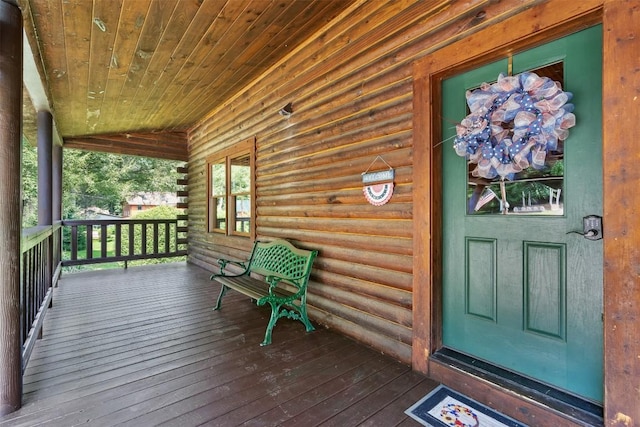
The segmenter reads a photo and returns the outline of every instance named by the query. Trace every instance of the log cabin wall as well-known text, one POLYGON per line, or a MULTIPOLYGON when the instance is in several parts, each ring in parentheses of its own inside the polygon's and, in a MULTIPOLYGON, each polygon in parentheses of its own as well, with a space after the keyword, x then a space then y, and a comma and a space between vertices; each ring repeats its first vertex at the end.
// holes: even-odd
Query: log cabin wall
MULTIPOLYGON (((407 363, 411 363, 412 354, 413 220, 413 107, 412 66, 413 62, 480 30, 525 11, 541 1, 426 1, 400 0, 395 2, 359 1, 292 52, 289 56, 209 115, 189 132, 189 261, 211 270, 216 270, 219 257, 246 258, 253 243, 247 238, 227 237, 207 232, 207 156, 252 137, 256 138, 256 175, 257 238, 287 238, 300 247, 318 249, 320 254, 314 265, 309 287, 310 316, 314 322, 326 325, 407 363), (378 207, 370 205, 363 196, 361 174, 380 155, 395 171, 395 191, 390 203, 378 207), (277 112, 291 101, 294 113, 287 119, 277 112)), ((563 8, 562 2, 550 2, 549 7, 563 8)), ((383 164, 375 163, 373 170, 385 169, 383 164)))
MULTIPOLYGON (((256 136, 256 194, 258 238, 287 238, 302 247, 319 249, 309 288, 310 314, 314 321, 338 330, 407 363, 411 363, 412 327, 412 154, 412 64, 415 59, 526 8, 534 2, 511 1, 494 4, 490 2, 411 1, 390 2, 357 2, 279 64, 190 131, 189 189, 190 261, 211 270, 215 270, 218 257, 245 258, 251 248, 248 239, 224 237, 206 232, 206 157, 250 137, 256 136), (370 205, 363 196, 361 175, 379 155, 395 169, 395 191, 390 203, 378 207, 370 205), (287 120, 277 112, 290 101, 293 105, 293 114, 287 120)), ((371 170, 385 169, 385 165, 377 161, 371 170)))

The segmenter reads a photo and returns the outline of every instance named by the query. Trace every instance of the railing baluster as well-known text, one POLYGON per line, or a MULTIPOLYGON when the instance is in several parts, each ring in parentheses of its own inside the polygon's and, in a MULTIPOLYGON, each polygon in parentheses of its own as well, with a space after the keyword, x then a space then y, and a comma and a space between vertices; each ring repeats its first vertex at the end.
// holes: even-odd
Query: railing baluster
POLYGON ((119 222, 115 224, 115 256, 119 258, 122 254, 122 238, 121 234, 122 228, 120 223, 119 222))
POLYGON ((78 229, 77 225, 73 225, 72 227, 71 234, 71 259, 73 260, 77 260, 78 258, 78 229))
POLYGON ((105 259, 108 255, 107 254, 107 241, 108 237, 107 230, 107 225, 102 223, 101 228, 100 236, 101 242, 101 257, 105 259))
POLYGON ((155 222, 153 225, 153 253, 158 255, 159 251, 159 223, 155 222))
POLYGON ((164 223, 164 253, 167 254, 172 251, 171 250, 171 222, 168 221, 164 223))
POLYGON ((146 256, 147 252, 147 224, 145 223, 141 225, 141 254, 146 256))
POLYGON ((92 259, 93 257, 93 226, 91 225, 87 225, 86 228, 86 259, 92 259))
POLYGON ((128 253, 129 257, 133 257, 135 255, 134 250, 135 244, 134 239, 135 241, 135 224, 130 222, 129 227, 129 237, 128 235, 129 243, 129 251, 128 253))

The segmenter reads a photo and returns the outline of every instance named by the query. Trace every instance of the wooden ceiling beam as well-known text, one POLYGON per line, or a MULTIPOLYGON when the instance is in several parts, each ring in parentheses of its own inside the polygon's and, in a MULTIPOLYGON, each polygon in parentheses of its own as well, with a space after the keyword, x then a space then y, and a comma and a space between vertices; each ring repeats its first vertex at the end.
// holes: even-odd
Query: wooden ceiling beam
POLYGON ((64 138, 64 148, 78 149, 119 154, 131 155, 172 160, 188 161, 188 147, 187 143, 188 139, 186 132, 162 132, 152 133, 130 133, 103 135, 96 135, 64 138))

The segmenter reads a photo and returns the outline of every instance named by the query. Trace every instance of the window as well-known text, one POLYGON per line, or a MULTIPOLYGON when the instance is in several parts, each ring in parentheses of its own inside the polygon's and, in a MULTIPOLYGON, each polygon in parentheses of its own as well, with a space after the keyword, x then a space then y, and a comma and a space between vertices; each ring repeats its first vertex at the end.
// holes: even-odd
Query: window
MULTIPOLYGON (((509 214, 551 216, 562 216, 565 194, 563 190, 564 184, 564 141, 559 139, 556 149, 547 153, 543 162, 536 168, 531 166, 517 173, 511 178, 501 182, 498 178, 491 180, 474 176, 472 172, 475 167, 470 162, 468 170, 467 212, 472 215, 503 215, 503 199, 509 208, 509 214)), ((535 69, 530 70, 542 77, 547 77, 564 87, 564 62, 558 62, 535 69)), ((511 130, 515 125, 512 119, 510 125, 511 130)), ((467 107, 467 114, 471 111, 467 107)))
POLYGON ((255 215, 253 187, 254 181, 254 161, 255 139, 251 138, 227 150, 215 154, 207 158, 208 188, 208 231, 228 235, 252 236, 255 222, 255 215))

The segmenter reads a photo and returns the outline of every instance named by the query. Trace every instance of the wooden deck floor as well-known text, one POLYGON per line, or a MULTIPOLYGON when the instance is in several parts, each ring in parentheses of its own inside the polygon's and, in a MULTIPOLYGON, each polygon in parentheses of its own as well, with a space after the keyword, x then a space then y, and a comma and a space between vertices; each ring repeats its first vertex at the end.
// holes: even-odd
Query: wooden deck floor
POLYGON ((23 409, 0 419, 0 426, 72 426, 82 424, 97 426, 129 425, 138 427, 155 425, 188 426, 206 425, 217 426, 249 425, 254 426, 413 426, 418 424, 403 413, 406 409, 434 388, 436 384, 388 357, 324 328, 308 334, 299 322, 282 318, 274 330, 272 346, 259 347, 270 312, 232 291, 227 294, 221 311, 211 311, 220 287, 208 280, 209 274, 198 267, 179 263, 64 275, 54 295, 54 306, 46 316, 43 339, 38 342, 25 373, 23 409))

